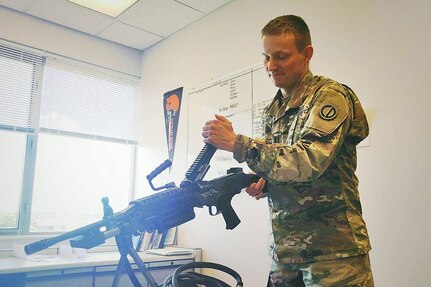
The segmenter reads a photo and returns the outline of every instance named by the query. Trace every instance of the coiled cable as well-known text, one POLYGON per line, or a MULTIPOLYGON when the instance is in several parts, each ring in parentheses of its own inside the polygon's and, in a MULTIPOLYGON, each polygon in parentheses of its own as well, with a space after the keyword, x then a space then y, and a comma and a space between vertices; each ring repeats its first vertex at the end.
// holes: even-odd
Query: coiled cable
POLYGON ((232 287, 220 279, 215 278, 211 276, 200 274, 192 271, 184 272, 187 270, 197 268, 206 268, 215 269, 226 273, 232 276, 236 281, 236 287, 243 287, 242 277, 234 270, 226 266, 220 264, 208 262, 192 262, 183 265, 177 268, 172 275, 167 277, 161 287, 232 287))

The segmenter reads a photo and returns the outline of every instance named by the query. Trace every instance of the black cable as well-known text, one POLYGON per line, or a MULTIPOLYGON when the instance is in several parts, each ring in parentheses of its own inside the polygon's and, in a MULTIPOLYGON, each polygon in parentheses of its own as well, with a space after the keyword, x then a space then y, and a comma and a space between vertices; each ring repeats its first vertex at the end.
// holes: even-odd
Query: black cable
POLYGON ((198 287, 202 286, 207 287, 232 287, 224 282, 218 279, 211 276, 205 275, 190 271, 185 273, 183 272, 189 269, 200 268, 206 268, 215 269, 226 273, 232 276, 236 281, 236 287, 242 287, 243 283, 241 277, 237 272, 230 268, 220 264, 208 262, 190 262, 192 263, 185 264, 177 268, 171 276, 167 277, 161 287, 198 287))

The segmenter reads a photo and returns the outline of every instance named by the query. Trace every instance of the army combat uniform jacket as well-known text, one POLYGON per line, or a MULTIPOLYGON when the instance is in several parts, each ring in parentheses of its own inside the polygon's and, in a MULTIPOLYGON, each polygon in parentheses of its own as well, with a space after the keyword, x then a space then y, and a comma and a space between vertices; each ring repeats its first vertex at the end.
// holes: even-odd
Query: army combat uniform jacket
POLYGON ((347 257, 366 253, 371 249, 365 223, 363 219, 358 190, 358 180, 355 175, 356 165, 356 145, 368 136, 368 126, 365 114, 355 94, 348 87, 327 78, 313 75, 308 71, 294 97, 300 97, 299 107, 289 107, 279 91, 271 103, 265 108, 262 119, 265 134, 264 138, 254 139, 238 134, 234 150, 234 158, 239 162, 246 162, 254 172, 268 181, 267 196, 269 205, 272 231, 270 249, 271 257, 282 263, 303 263, 347 257))

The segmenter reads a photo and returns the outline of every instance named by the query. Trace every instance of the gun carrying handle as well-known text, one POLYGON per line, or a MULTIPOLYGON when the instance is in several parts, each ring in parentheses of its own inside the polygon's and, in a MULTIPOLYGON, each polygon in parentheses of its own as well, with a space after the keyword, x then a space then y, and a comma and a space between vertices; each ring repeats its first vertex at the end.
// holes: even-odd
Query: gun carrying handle
POLYGON ((222 213, 222 215, 226 224, 226 228, 227 230, 231 230, 233 229, 240 224, 241 221, 235 211, 231 205, 230 201, 227 202, 227 203, 222 206, 221 205, 219 209, 222 213))

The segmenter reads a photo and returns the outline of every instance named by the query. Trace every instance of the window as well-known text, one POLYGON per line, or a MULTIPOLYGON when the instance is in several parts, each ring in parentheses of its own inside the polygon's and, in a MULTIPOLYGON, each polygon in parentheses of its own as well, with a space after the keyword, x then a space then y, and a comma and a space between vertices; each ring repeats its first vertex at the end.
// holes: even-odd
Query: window
POLYGON ((114 211, 119 211, 127 206, 129 200, 131 167, 133 152, 133 146, 116 142, 100 141, 83 138, 48 134, 41 133, 39 136, 32 206, 30 232, 71 230, 95 221, 101 220, 103 216, 101 198, 105 196, 109 198, 114 211))
POLYGON ((37 52, 27 52, 0 44, 0 159, 0 232, 16 234, 70 230, 101 219, 103 215, 101 197, 108 196, 115 212, 124 209, 133 194, 138 102, 138 78, 53 55, 37 52))
MULTIPOLYGON (((39 83, 41 78, 42 64, 43 58, 35 54, 0 45, 0 166, 0 192, 1 196, 0 205, 0 229, 9 233, 16 233, 18 231, 22 217, 21 209, 25 201, 23 195, 27 186, 23 183, 28 175, 25 171, 27 165, 25 156, 27 153, 27 142, 33 137, 37 123, 37 118, 39 98, 39 83)), ((28 157, 31 158, 30 152, 28 157)))
POLYGON ((18 226, 18 220, 20 204, 20 200, 22 177, 23 171, 26 140, 26 135, 22 133, 13 132, 5 130, 0 130, 0 174, 1 178, 0 183, 0 191, 1 195, 0 206, 0 228, 5 229, 16 229, 18 226))

